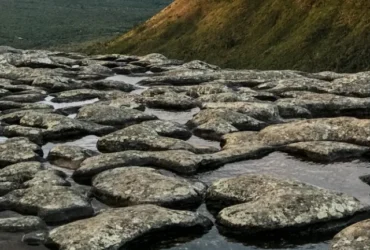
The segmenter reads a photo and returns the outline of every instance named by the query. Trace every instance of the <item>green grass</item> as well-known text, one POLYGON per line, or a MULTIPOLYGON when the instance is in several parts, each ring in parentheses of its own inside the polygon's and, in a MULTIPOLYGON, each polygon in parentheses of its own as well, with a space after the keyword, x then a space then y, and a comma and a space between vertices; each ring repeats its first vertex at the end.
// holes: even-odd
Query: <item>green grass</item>
POLYGON ((138 54, 144 54, 156 52, 175 58, 188 60, 199 59, 225 67, 240 68, 279 69, 293 69, 311 71, 333 70, 350 72, 370 69, 370 1, 363 0, 213 0, 176 0, 173 4, 147 22, 125 34, 107 43, 102 43, 89 47, 88 51, 94 53, 108 52, 138 54))
POLYGON ((172 0, 0 0, 0 45, 7 45, 19 48, 40 48, 57 47, 63 45, 62 47, 69 48, 76 46, 83 47, 85 42, 111 38, 128 30, 147 19, 169 4, 172 0))

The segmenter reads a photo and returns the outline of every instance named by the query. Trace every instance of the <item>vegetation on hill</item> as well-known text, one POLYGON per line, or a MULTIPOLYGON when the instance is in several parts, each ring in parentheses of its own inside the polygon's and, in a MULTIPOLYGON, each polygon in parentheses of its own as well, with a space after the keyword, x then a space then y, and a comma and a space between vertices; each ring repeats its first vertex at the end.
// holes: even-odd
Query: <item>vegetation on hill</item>
POLYGON ((142 54, 158 52, 173 58, 189 60, 194 59, 201 59, 224 67, 270 69, 294 69, 310 71, 332 70, 339 71, 350 71, 366 70, 370 68, 370 1, 364 0, 177 0, 168 7, 148 21, 127 33, 108 43, 103 43, 89 47, 88 52, 115 52, 135 54, 142 54))
POLYGON ((130 29, 135 25, 144 21, 169 4, 173 0, 0 0, 0 45, 7 45, 19 48, 40 48, 53 47, 73 43, 97 40, 114 37, 121 33, 130 29))

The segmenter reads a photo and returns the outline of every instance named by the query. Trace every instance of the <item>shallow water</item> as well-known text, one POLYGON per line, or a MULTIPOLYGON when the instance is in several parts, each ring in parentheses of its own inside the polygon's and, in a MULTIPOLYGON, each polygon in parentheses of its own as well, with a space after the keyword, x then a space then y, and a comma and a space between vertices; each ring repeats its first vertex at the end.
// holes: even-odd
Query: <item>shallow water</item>
POLYGON ((2 143, 6 141, 8 139, 5 137, 0 136, 0 143, 2 143))
MULTIPOLYGON (((209 172, 198 174, 196 178, 208 184, 221 178, 226 178, 248 173, 269 174, 286 178, 293 178, 310 184, 351 195, 357 198, 366 204, 370 204, 370 187, 360 180, 359 176, 370 174, 370 162, 355 161, 342 163, 323 164, 319 164, 301 160, 285 153, 275 152, 261 159, 251 160, 228 164, 215 170, 209 172)), ((329 242, 323 242, 306 244, 288 243, 284 242, 281 244, 272 246, 264 242, 260 242, 256 245, 238 242, 220 235, 216 227, 213 227, 211 231, 201 237, 186 243, 171 243, 171 246, 165 245, 158 249, 185 250, 252 250, 270 249, 315 250, 325 250, 329 249, 329 242)), ((160 119, 178 122, 184 124, 194 116, 200 110, 197 108, 187 111, 179 112, 175 112, 149 108, 144 112, 156 115, 160 119)), ((51 149, 56 145, 60 144, 81 146, 92 150, 96 150, 96 143, 99 137, 95 136, 88 136, 65 142, 50 142, 42 147, 46 158, 51 149)), ((0 250, 5 249, 13 249, 17 250, 30 249, 34 249, 18 243, 15 243, 13 237, 11 244, 1 240, 7 239, 5 234, 0 234, 0 250)), ((199 137, 193 136, 187 142, 197 146, 211 146, 220 148, 219 142, 205 140, 199 137)), ((92 100, 82 102, 66 103, 52 103, 52 99, 49 97, 44 102, 52 105, 57 108, 76 106, 91 103, 92 100)), ((107 79, 118 80, 137 85, 138 82, 146 77, 131 77, 118 75, 107 79)), ((214 220, 213 216, 209 213, 203 204, 197 211, 214 220)), ((98 210, 104 207, 101 203, 94 201, 94 205, 98 210)), ((145 88, 131 92, 139 95, 145 88)), ((6 141, 6 137, 0 137, 0 142, 6 141)), ((74 118, 75 114, 71 114, 69 117, 74 118)), ((41 247, 36 249, 45 249, 41 247)))

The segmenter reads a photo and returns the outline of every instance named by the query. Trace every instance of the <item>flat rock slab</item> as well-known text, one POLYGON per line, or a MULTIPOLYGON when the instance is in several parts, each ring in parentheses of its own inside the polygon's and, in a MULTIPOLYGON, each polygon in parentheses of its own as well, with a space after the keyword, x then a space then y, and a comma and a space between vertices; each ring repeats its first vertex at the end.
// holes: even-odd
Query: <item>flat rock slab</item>
POLYGON ((38 185, 25 189, 14 190, 2 197, 1 196, 0 205, 1 210, 12 210, 24 214, 36 215, 43 219, 46 223, 58 223, 71 221, 82 218, 92 216, 94 212, 90 203, 80 194, 75 191, 71 188, 63 186, 42 185, 38 185))
POLYGON ((242 113, 261 121, 268 122, 277 122, 282 118, 280 118, 278 106, 272 103, 252 102, 206 102, 201 105, 201 109, 230 109, 240 113, 242 113))
POLYGON ((39 230, 46 230, 46 226, 45 222, 38 217, 34 216, 18 216, 16 217, 0 218, 0 232, 21 232, 25 233, 34 231, 39 230))
POLYGON ((98 199, 107 204, 115 206, 128 206, 142 204, 155 204, 161 206, 172 208, 179 208, 183 209, 187 207, 192 208, 199 206, 202 201, 206 186, 201 183, 192 183, 179 177, 172 177, 163 175, 157 170, 145 167, 126 167, 106 171, 99 174, 94 178, 92 183, 93 187, 93 193, 98 199))
MULTIPOLYGON (((117 250, 142 236, 160 232, 166 233, 175 231, 180 229, 184 231, 197 229, 200 233, 208 230, 212 224, 209 219, 196 213, 185 211, 171 210, 153 205, 140 205, 126 208, 109 209, 102 212, 92 218, 78 221, 53 229, 49 235, 49 245, 54 246, 64 250, 82 250, 86 249, 93 250, 103 250, 108 249, 117 250)), ((187 235, 186 232, 182 236, 187 235)))
POLYGON ((280 179, 273 177, 262 175, 244 175, 238 177, 227 179, 222 179, 212 184, 207 193, 207 201, 210 206, 218 209, 222 209, 218 214, 217 221, 221 227, 225 232, 242 235, 251 235, 260 233, 285 231, 288 230, 298 234, 312 227, 319 232, 334 232, 344 226, 356 215, 369 210, 356 199, 346 195, 333 192, 296 181, 280 179))
POLYGON ((284 145, 297 142, 310 141, 334 141, 351 143, 366 146, 370 145, 370 119, 360 119, 348 117, 339 117, 337 118, 328 118, 304 120, 270 126, 264 129, 259 132, 259 137, 265 144, 272 145, 284 145))
POLYGON ((149 152, 147 151, 127 151, 115 153, 103 154, 93 157, 87 159, 81 163, 81 167, 76 170, 73 174, 74 180, 78 182, 89 182, 93 176, 106 170, 128 166, 151 166, 164 169, 183 174, 195 174, 198 169, 205 168, 210 164, 212 165, 212 162, 208 162, 204 160, 204 156, 195 154, 188 151, 176 150, 170 150, 168 151, 149 152))
POLYGON ((366 220, 357 223, 346 228, 337 234, 332 241, 330 249, 333 250, 370 250, 370 220, 366 220))
POLYGON ((140 124, 136 124, 123 129, 107 135, 99 139, 97 143, 97 148, 102 152, 117 152, 129 150, 153 151, 174 150, 186 150, 195 153, 207 153, 216 152, 219 150, 215 148, 199 148, 192 145, 184 141, 179 139, 161 136, 154 130, 147 126, 143 126, 140 124))
POLYGON ((53 164, 60 167, 70 169, 74 169, 72 170, 79 168, 80 165, 82 161, 90 157, 95 156, 99 154, 98 152, 83 148, 78 146, 62 145, 58 145, 51 149, 51 150, 48 155, 48 160, 53 164))
POLYGON ((360 158, 364 156, 368 156, 370 152, 370 148, 347 143, 340 142, 326 141, 314 141, 312 142, 303 142, 293 143, 286 146, 281 149, 283 151, 292 154, 297 155, 309 160, 321 162, 330 162, 344 160, 349 159, 360 158))
POLYGON ((95 122, 95 123, 114 126, 119 126, 124 127, 135 124, 145 121, 158 119, 155 115, 146 114, 138 110, 127 108, 121 108, 112 106, 104 105, 87 105, 89 106, 82 107, 77 115, 77 119, 85 121, 95 122))
POLYGON ((102 135, 107 134, 115 130, 113 127, 101 125, 91 122, 87 122, 81 121, 56 114, 46 114, 35 112, 26 113, 21 119, 19 123, 23 126, 39 128, 43 128, 42 134, 45 141, 46 140, 59 139, 74 136, 91 135, 89 134, 98 135, 102 135))
POLYGON ((41 148, 37 145, 31 142, 26 138, 16 137, 18 138, 12 138, 3 143, 0 143, 0 167, 4 167, 10 165, 21 162, 32 161, 40 161, 42 157, 42 152, 41 148))

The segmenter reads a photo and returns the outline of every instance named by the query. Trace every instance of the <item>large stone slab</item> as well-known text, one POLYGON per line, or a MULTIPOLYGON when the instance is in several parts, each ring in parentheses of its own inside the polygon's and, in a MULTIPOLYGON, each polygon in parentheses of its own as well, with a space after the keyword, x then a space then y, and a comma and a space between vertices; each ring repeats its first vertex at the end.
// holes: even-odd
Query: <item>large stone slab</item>
POLYGON ((62 186, 53 186, 48 184, 46 185, 40 185, 34 186, 24 189, 15 190, 0 198, 0 210, 12 210, 20 213, 40 216, 46 223, 58 223, 71 221, 82 218, 92 216, 94 212, 92 206, 83 196, 72 189, 73 188, 62 186))
POLYGON ((366 250, 370 249, 370 220, 366 220, 357 223, 346 228, 337 234, 332 240, 330 250, 366 250))
POLYGON ((118 168, 111 170, 105 171, 99 174, 94 178, 92 183, 93 187, 93 193, 98 199, 107 204, 115 206, 128 206, 142 204, 154 204, 165 207, 185 209, 186 208, 193 208, 199 206, 202 201, 206 186, 201 183, 193 183, 179 177, 167 176, 154 169, 145 167, 127 167, 123 168, 118 168))
POLYGON ((186 230, 202 233, 208 230, 212 224, 209 219, 194 212, 171 210, 153 205, 140 205, 126 208, 109 209, 102 212, 92 218, 78 221, 54 229, 50 232, 48 242, 50 246, 55 246, 60 249, 67 250, 82 250, 86 249, 93 250, 107 250, 105 249, 117 250, 125 247, 126 245, 144 235, 149 236, 154 233, 162 232, 164 234, 178 230, 183 232, 182 236, 187 235, 186 230))
POLYGON ((344 226, 357 215, 365 212, 369 212, 369 208, 362 204, 355 198, 342 194, 336 193, 303 183, 291 180, 286 180, 264 175, 244 175, 233 178, 227 179, 222 179, 213 183, 210 187, 207 193, 207 201, 210 207, 218 210, 223 209, 218 213, 217 221, 225 232, 242 235, 247 235, 272 232, 276 233, 290 231, 292 233, 297 234, 305 232, 311 228, 311 233, 326 233, 336 231, 344 226))

